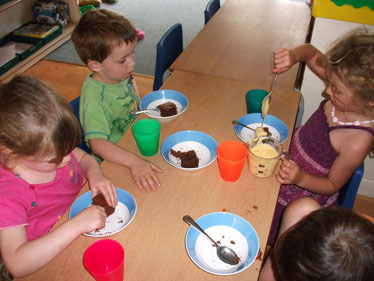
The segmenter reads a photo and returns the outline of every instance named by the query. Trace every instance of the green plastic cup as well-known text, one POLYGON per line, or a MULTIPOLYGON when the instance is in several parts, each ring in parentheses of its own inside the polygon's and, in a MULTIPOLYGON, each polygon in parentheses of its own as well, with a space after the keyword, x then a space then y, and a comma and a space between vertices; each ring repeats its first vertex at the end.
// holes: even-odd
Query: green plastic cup
POLYGON ((251 89, 253 90, 249 90, 246 94, 246 99, 247 113, 261 113, 262 109, 262 104, 263 98, 270 93, 262 89, 251 89))
POLYGON ((158 151, 160 131, 160 124, 157 120, 151 119, 143 119, 138 121, 133 125, 132 130, 134 136, 138 147, 140 152, 144 156, 151 156, 155 155, 158 151))

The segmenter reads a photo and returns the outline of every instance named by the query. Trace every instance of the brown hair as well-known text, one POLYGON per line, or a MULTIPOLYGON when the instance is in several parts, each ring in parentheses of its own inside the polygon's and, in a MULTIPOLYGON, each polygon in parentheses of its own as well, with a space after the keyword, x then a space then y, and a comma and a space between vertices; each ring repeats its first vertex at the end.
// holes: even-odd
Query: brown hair
POLYGON ((374 225, 367 219, 347 209, 340 207, 332 207, 330 208, 323 208, 312 212, 288 230, 280 237, 275 245, 272 258, 275 259, 276 272, 280 275, 281 280, 290 281, 367 281, 372 280, 374 272, 374 225))
POLYGON ((113 12, 102 9, 91 9, 84 14, 75 28, 72 34, 72 41, 77 52, 82 61, 87 65, 89 60, 100 62, 104 61, 109 55, 113 47, 121 45, 124 41, 127 45, 130 42, 136 42, 137 37, 136 30, 129 20, 122 16, 113 12))
POLYGON ((374 102, 374 34, 363 28, 358 28, 350 32, 341 39, 337 41, 331 49, 327 52, 325 60, 320 62, 327 67, 327 73, 334 72, 351 91, 355 94, 354 99, 363 107, 363 114, 369 117, 374 117, 374 108, 367 103, 374 102))
POLYGON ((60 163, 64 156, 68 155, 77 145, 81 139, 81 130, 80 125, 67 101, 42 82, 34 78, 22 75, 14 77, 10 82, 3 84, 0 88, 0 160, 4 168, 9 168, 11 161, 30 156, 41 157, 53 156, 51 162, 60 163))

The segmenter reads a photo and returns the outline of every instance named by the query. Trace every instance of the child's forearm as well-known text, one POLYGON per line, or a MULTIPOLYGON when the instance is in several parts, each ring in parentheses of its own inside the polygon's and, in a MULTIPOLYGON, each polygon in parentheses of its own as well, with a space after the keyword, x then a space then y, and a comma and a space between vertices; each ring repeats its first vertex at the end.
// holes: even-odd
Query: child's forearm
POLYGON ((121 148, 115 144, 103 139, 92 139, 94 140, 90 140, 90 145, 94 153, 99 156, 103 159, 129 168, 134 161, 134 159, 138 157, 134 154, 121 148))
MULTIPOLYGON (((22 244, 17 247, 11 255, 4 253, 8 251, 3 247, 4 256, 8 269, 14 277, 24 277, 42 268, 51 261, 59 254, 73 241, 81 234, 78 230, 69 223, 64 223, 55 230, 40 238, 22 244)), ((20 227, 16 227, 6 231, 13 231, 14 233, 10 235, 12 239, 16 239, 23 234, 18 231, 20 227)))
POLYGON ((324 54, 320 52, 317 48, 310 44, 303 44, 289 51, 293 54, 295 62, 306 62, 307 66, 318 76, 323 80, 326 80, 326 68, 317 64, 317 61, 319 57, 324 56, 324 54))
POLYGON ((311 175, 307 173, 303 172, 302 176, 301 176, 299 181, 296 184, 301 187, 311 192, 320 194, 325 195, 331 195, 336 193, 339 189, 328 177, 320 177, 311 175))

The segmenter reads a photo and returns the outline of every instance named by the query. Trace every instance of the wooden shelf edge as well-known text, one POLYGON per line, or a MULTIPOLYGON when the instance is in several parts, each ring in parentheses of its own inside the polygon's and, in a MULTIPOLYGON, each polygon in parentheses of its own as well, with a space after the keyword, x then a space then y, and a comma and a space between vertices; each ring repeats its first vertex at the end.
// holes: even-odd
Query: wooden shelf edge
POLYGON ((11 1, 6 3, 2 5, 0 5, 0 12, 4 11, 9 8, 17 4, 23 0, 13 0, 11 1))
POLYGON ((77 23, 71 23, 63 29, 63 33, 59 36, 44 46, 26 59, 20 62, 12 68, 2 75, 0 77, 1 82, 7 82, 12 79, 16 75, 22 73, 47 55, 67 41, 71 38, 71 34, 76 24, 77 23))

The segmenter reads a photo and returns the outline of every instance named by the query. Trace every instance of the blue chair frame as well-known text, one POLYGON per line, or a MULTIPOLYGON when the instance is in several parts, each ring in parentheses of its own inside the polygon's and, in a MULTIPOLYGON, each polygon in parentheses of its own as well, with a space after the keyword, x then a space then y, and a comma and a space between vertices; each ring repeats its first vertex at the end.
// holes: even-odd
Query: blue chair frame
POLYGON ((183 51, 183 41, 182 24, 178 23, 173 25, 170 29, 166 31, 160 40, 157 45, 157 51, 156 62, 155 77, 153 87, 154 91, 158 90, 163 84, 163 77, 165 72, 175 60, 183 51))
POLYGON ((209 23, 208 22, 218 10, 220 7, 220 1, 218 0, 210 0, 207 4, 206 8, 204 12, 205 24, 209 23))
POLYGON ((340 189, 339 194, 338 201, 338 205, 352 210, 353 208, 354 203, 358 190, 361 181, 364 173, 364 163, 362 163, 354 172, 352 176, 348 182, 340 189))
MULTIPOLYGON (((70 102, 70 104, 74 113, 79 122, 79 109, 80 97, 77 97, 77 98, 70 102)), ((90 154, 91 152, 90 150, 84 141, 83 132, 82 126, 81 128, 82 139, 81 141, 78 145, 78 147, 82 149, 88 153, 90 154)))

